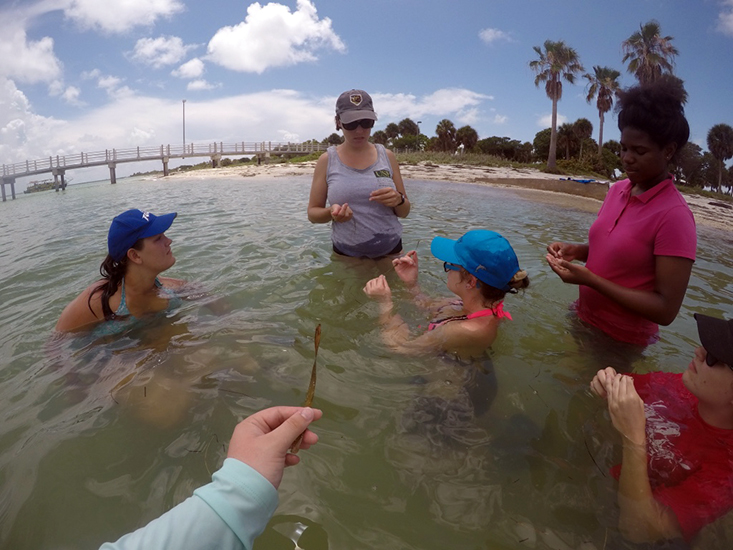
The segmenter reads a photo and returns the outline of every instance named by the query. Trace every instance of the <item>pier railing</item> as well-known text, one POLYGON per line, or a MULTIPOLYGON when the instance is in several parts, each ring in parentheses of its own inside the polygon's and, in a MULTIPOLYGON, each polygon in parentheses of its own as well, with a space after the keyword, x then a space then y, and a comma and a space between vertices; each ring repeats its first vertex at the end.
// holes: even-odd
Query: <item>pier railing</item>
POLYGON ((290 156, 325 151, 327 145, 319 143, 268 142, 243 142, 229 143, 217 142, 201 144, 192 143, 178 146, 164 145, 148 147, 138 147, 127 149, 109 149, 102 151, 50 156, 42 159, 28 160, 18 163, 2 165, 1 177, 19 177, 52 172, 56 170, 111 165, 119 163, 158 160, 166 161, 174 158, 201 157, 209 157, 213 160, 220 157, 237 155, 246 156, 290 156))

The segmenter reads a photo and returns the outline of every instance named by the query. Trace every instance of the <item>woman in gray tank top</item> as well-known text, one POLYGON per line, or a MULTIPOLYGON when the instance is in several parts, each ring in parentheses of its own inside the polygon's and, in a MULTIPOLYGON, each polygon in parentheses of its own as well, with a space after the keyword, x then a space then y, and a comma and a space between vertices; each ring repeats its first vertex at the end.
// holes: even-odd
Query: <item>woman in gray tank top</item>
POLYGON ((407 197, 397 161, 393 153, 383 147, 369 142, 372 127, 377 119, 370 96, 362 90, 350 90, 340 95, 336 104, 336 128, 344 131, 344 143, 331 147, 319 158, 314 173, 308 209, 308 218, 313 223, 332 223, 332 239, 334 252, 348 256, 377 258, 402 252, 402 227, 398 218, 405 218, 410 212, 410 203, 407 197))

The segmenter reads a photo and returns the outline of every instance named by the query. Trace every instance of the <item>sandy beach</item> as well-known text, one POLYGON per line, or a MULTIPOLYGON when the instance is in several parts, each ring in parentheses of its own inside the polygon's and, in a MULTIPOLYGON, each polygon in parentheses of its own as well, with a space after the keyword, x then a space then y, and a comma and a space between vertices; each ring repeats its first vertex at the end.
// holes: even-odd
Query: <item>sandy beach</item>
MULTIPOLYGON (((503 187, 510 189, 518 195, 528 199, 596 213, 608 189, 609 182, 581 183, 531 169, 523 169, 460 165, 438 165, 427 163, 415 165, 402 164, 399 168, 409 187, 409 180, 432 180, 503 187)), ((282 177, 312 175, 316 161, 293 164, 271 164, 224 167, 171 174, 169 178, 179 177, 209 179, 220 177, 282 177)), ((733 230, 733 203, 685 193, 685 198, 694 214, 697 224, 729 231, 733 230)))

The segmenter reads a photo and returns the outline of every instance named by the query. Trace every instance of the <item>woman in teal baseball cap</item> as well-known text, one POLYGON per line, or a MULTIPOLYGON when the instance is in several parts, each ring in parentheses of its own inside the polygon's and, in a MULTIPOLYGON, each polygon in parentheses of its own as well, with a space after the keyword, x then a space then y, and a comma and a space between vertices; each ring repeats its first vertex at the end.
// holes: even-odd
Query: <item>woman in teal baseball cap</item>
POLYGON ((114 217, 108 233, 108 254, 100 267, 101 279, 87 288, 64 309, 55 328, 62 333, 88 327, 101 321, 143 316, 168 309, 170 298, 176 297, 175 290, 184 284, 183 280, 159 277, 159 274, 173 266, 176 261, 170 247, 172 240, 165 235, 177 214, 173 213, 158 216, 146 211, 132 209, 114 217))
POLYGON ((426 332, 415 338, 411 338, 409 329, 401 317, 393 312, 393 303, 391 290, 384 275, 370 280, 364 288, 365 293, 379 302, 383 338, 388 346, 399 352, 412 353, 437 349, 456 353, 462 357, 481 356, 496 338, 499 325, 504 318, 511 319, 510 314, 504 310, 503 300, 507 293, 514 293, 530 285, 527 273, 520 269, 516 255, 508 241, 497 232, 481 229, 469 231, 457 240, 436 236, 431 243, 431 253, 442 262, 447 276, 447 288, 459 298, 436 303, 423 295, 418 285, 418 256, 414 250, 393 261, 396 273, 407 286, 418 304, 436 310, 426 332))

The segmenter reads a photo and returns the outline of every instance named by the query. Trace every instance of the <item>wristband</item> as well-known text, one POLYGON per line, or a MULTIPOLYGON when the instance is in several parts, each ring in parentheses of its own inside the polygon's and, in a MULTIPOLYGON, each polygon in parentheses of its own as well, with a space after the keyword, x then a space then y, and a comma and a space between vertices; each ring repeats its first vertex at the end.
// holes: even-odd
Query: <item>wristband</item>
POLYGON ((406 198, 404 194, 400 193, 399 193, 401 197, 401 202, 397 205, 395 206, 400 206, 405 203, 406 198))

